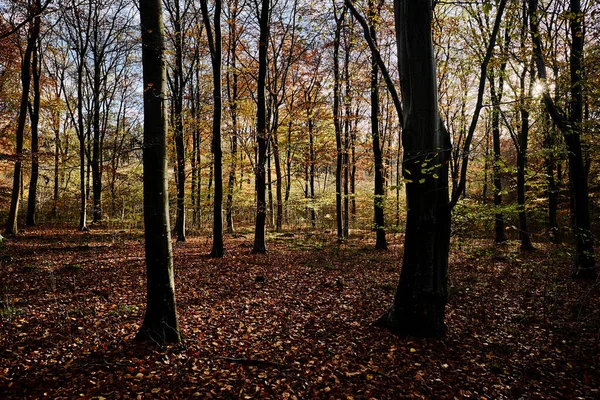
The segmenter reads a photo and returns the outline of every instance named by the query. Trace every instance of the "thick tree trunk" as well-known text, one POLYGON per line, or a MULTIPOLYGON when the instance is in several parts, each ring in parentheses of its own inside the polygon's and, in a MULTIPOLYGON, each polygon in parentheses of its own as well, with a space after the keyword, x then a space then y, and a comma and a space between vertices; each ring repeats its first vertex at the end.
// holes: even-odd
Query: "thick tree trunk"
POLYGON ((253 252, 258 253, 266 253, 266 236, 265 227, 267 206, 266 199, 266 161, 268 142, 267 128, 266 97, 267 49, 268 48, 270 0, 262 0, 262 5, 260 15, 259 59, 259 70, 257 86, 258 94, 257 98, 258 102, 257 107, 257 137, 256 135, 258 149, 255 178, 256 198, 257 204, 256 208, 255 235, 253 248, 253 252))
POLYGON ((445 332, 444 320, 447 297, 447 273, 450 236, 450 212, 448 194, 448 153, 450 149, 448 134, 441 124, 438 109, 436 71, 431 33, 432 13, 432 1, 394 0, 398 57, 404 114, 403 126, 404 176, 408 182, 406 186, 407 218, 403 265, 393 304, 389 311, 379 319, 378 324, 398 333, 425 336, 439 336, 445 332))
POLYGON ((144 142, 143 153, 144 175, 144 204, 145 244, 147 279, 147 304, 144 320, 136 339, 141 340, 150 340, 160 343, 181 341, 176 308, 172 252, 168 206, 167 163, 167 124, 166 95, 166 72, 164 56, 164 45, 161 0, 140 0, 140 16, 142 35, 142 55, 144 90, 144 142))

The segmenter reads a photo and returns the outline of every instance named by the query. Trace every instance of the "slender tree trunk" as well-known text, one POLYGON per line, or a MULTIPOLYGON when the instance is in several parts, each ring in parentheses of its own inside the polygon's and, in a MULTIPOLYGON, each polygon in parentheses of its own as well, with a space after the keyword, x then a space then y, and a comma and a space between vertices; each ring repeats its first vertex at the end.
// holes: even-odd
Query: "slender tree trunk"
POLYGON ((142 56, 144 91, 144 145, 143 150, 144 178, 144 201, 145 245, 147 280, 147 304, 143 323, 136 337, 139 340, 150 340, 160 343, 181 341, 176 308, 172 251, 168 205, 167 165, 167 120, 166 97, 166 71, 164 55, 164 44, 161 0, 139 0, 142 41, 142 56))
POLYGON ((271 166, 272 154, 273 154, 271 149, 275 146, 273 145, 274 141, 274 136, 270 135, 270 139, 268 144, 267 157, 267 180, 268 202, 268 223, 269 227, 274 227, 274 206, 272 184, 273 184, 272 177, 272 170, 271 166))
POLYGON ((210 255, 213 257, 220 257, 224 256, 223 233, 223 187, 222 136, 221 132, 222 116, 222 39, 221 20, 222 4, 221 0, 215 0, 214 21, 214 34, 211 28, 209 19, 207 1, 202 0, 201 4, 203 17, 206 28, 209 45, 213 70, 213 99, 214 103, 213 118, 213 126, 212 149, 214 165, 214 179, 215 187, 214 192, 213 215, 213 243, 210 255))
POLYGON ((504 243, 507 239, 505 229, 504 217, 501 210, 502 202, 502 165, 500 135, 500 105, 502 96, 503 84, 503 77, 502 79, 503 70, 501 69, 500 73, 498 93, 496 91, 494 75, 492 70, 489 75, 492 106, 492 123, 493 169, 494 203, 495 209, 495 243, 504 243))
POLYGON ((198 104, 196 101, 196 95, 195 91, 200 89, 195 86, 192 78, 192 82, 190 85, 190 113, 194 121, 192 132, 192 152, 190 157, 191 177, 191 184, 190 197, 192 209, 192 223, 194 227, 198 226, 199 216, 196 196, 198 191, 198 168, 197 159, 199 150, 198 139, 198 132, 199 130, 197 126, 199 122, 198 117, 198 112, 196 108, 198 104))
POLYGON ((265 167, 266 161, 268 143, 266 105, 265 88, 266 90, 267 56, 269 29, 270 0, 261 0, 260 20, 259 54, 259 69, 257 87, 258 93, 257 98, 258 102, 257 107, 257 137, 256 135, 258 150, 255 177, 256 199, 257 204, 256 208, 255 235, 253 248, 253 252, 258 253, 266 253, 266 236, 265 227, 267 206, 266 199, 266 171, 265 167))
POLYGON ((315 182, 315 166, 316 162, 315 158, 314 141, 314 123, 311 117, 308 122, 309 126, 309 187, 310 191, 309 195, 311 200, 310 211, 311 228, 316 228, 316 223, 315 182))
POLYGON ((378 320, 379 324, 395 332, 423 336, 438 336, 445 332, 444 320, 447 297, 447 273, 450 236, 450 212, 448 194, 448 162, 450 147, 448 134, 442 125, 438 109, 436 71, 431 33, 432 13, 432 1, 395 0, 394 4, 398 58, 404 115, 403 126, 404 166, 404 176, 409 181, 406 186, 407 206, 408 206, 403 265, 393 304, 389 311, 378 320), (423 173, 424 165, 430 163, 441 166, 428 173, 423 173))
POLYGON ((283 179, 282 175, 281 162, 279 150, 278 135, 278 126, 275 126, 273 133, 273 152, 275 168, 276 180, 276 195, 275 200, 276 204, 275 211, 275 228, 276 232, 282 232, 283 228, 283 198, 282 187, 283 179))
MULTIPOLYGON (((343 170, 343 231, 345 239, 349 237, 349 210, 350 206, 349 199, 350 190, 349 189, 350 171, 349 154, 350 132, 351 106, 351 93, 350 74, 349 70, 350 66, 350 54, 352 50, 351 42, 350 38, 347 38, 347 43, 345 48, 344 67, 345 92, 344 95, 344 117, 343 130, 344 134, 342 142, 343 152, 342 164, 343 170)), ((352 33, 348 33, 348 36, 352 33)))
POLYGON ((232 5, 230 0, 229 8, 230 12, 229 27, 229 48, 228 55, 230 67, 226 75, 227 88, 231 118, 231 137, 230 141, 231 155, 226 206, 226 217, 227 233, 234 233, 233 210, 234 188, 235 188, 237 164, 238 128, 238 85, 239 75, 237 69, 237 39, 238 41, 237 30, 238 0, 234 0, 232 5))
POLYGON ((31 135, 31 154, 32 160, 28 199, 28 205, 26 221, 26 226, 36 226, 37 189, 39 174, 39 145, 38 132, 40 105, 40 82, 41 74, 39 40, 36 39, 33 49, 32 54, 33 94, 34 92, 33 104, 30 109, 31 135))
POLYGON ((556 161, 555 156, 555 146, 556 144, 554 127, 551 126, 548 114, 544 113, 543 117, 544 125, 544 141, 543 145, 544 151, 544 167, 546 175, 546 191, 548 198, 548 233, 550 236, 551 241, 556 242, 558 238, 557 205, 558 207, 558 190, 555 178, 556 161))
MULTIPOLYGON (((383 154, 382 149, 383 145, 379 128, 379 78, 378 76, 379 70, 376 59, 372 55, 371 64, 371 79, 370 83, 371 87, 371 131, 374 159, 375 174, 374 191, 374 222, 376 233, 376 250, 387 250, 387 243, 385 233, 385 227, 384 206, 385 198, 383 154)), ((370 35, 374 43, 377 43, 375 26, 374 28, 375 21, 378 17, 374 6, 372 0, 369 0, 369 5, 370 35)))
MULTIPOLYGON (((23 144, 29 94, 31 79, 31 68, 32 54, 39 35, 40 27, 40 16, 34 18, 31 24, 26 47, 21 64, 21 79, 22 87, 16 134, 16 159, 14 169, 12 193, 8 219, 6 225, 5 235, 16 235, 18 232, 18 214, 20 199, 20 192, 22 185, 23 144)), ((35 15, 40 7, 40 1, 36 0, 35 4, 30 6, 29 15, 35 15)))
POLYGON ((340 101, 341 93, 340 84, 341 78, 339 62, 339 55, 341 31, 345 17, 346 9, 345 5, 340 16, 335 15, 336 23, 336 28, 334 40, 334 51, 333 58, 334 68, 333 111, 336 139, 336 149, 337 153, 336 170, 336 213, 337 235, 338 241, 343 241, 345 237, 344 234, 342 194, 343 166, 342 128, 342 120, 340 108, 340 101))
POLYGON ((183 62, 183 35, 181 23, 181 16, 179 0, 175 0, 174 5, 175 10, 174 21, 175 67, 173 73, 173 85, 172 89, 173 93, 172 105, 175 148, 177 158, 176 163, 177 178, 176 183, 177 191, 175 232, 177 236, 177 242, 186 242, 186 236, 185 183, 186 182, 185 159, 185 145, 183 115, 184 79, 183 62))
POLYGON ((93 64, 93 95, 92 104, 93 110, 92 123, 93 127, 92 148, 90 164, 92 175, 92 197, 93 207, 92 211, 94 224, 102 220, 102 170, 101 147, 101 129, 100 124, 101 98, 101 66, 103 57, 100 53, 99 45, 98 30, 94 28, 93 33, 93 41, 92 45, 94 66, 93 64))
POLYGON ((59 172, 60 150, 60 111, 53 111, 54 121, 54 147, 55 145, 54 154, 54 174, 53 197, 53 201, 51 214, 52 218, 57 218, 57 210, 59 195, 60 174, 59 172))
MULTIPOLYGON (((583 66, 582 61, 584 38, 582 27, 583 14, 581 12, 581 5, 579 0, 570 0, 570 25, 571 31, 570 64, 571 99, 569 105, 570 111, 568 120, 562 111, 556 105, 547 90, 543 94, 543 101, 551 117, 563 134, 568 153, 569 169, 569 176, 572 188, 572 195, 574 207, 572 211, 576 253, 572 277, 586 279, 596 279, 597 273, 591 228, 589 204, 588 187, 581 143, 582 103, 582 78, 583 66)), ((538 77, 543 85, 546 81, 546 68, 542 50, 538 24, 538 0, 529 0, 530 29, 533 45, 533 51, 538 73, 538 77)))

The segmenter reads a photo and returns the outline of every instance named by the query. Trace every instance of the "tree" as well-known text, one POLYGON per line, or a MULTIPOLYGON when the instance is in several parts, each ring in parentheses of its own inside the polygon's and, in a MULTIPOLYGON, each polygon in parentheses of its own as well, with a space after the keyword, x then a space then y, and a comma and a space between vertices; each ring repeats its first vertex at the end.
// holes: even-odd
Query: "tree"
POLYGON ((538 78, 543 88, 542 99, 545 106, 552 119, 562 133, 567 149, 572 201, 572 219, 576 252, 572 274, 573 278, 596 279, 597 275, 591 228, 587 176, 585 167, 581 141, 581 128, 583 117, 583 100, 582 89, 584 32, 582 28, 583 15, 579 0, 570 0, 569 20, 571 35, 569 64, 571 93, 569 118, 558 106, 550 95, 546 82, 546 69, 539 29, 539 21, 541 16, 538 10, 538 0, 528 0, 530 32, 532 38, 534 59, 536 64, 538 78))
POLYGON ((178 242, 186 242, 186 237, 185 201, 186 163, 183 112, 183 105, 185 85, 185 74, 183 68, 184 48, 185 34, 183 25, 187 16, 189 7, 191 3, 187 3, 181 11, 181 5, 179 0, 165 2, 165 7, 169 15, 173 30, 171 37, 171 41, 174 49, 174 58, 172 72, 168 80, 172 95, 172 120, 176 153, 176 183, 177 191, 175 231, 178 242))
POLYGON ((29 97, 31 78, 31 66, 32 56, 38 40, 40 29, 40 17, 37 12, 41 7, 41 0, 37 0, 29 5, 28 15, 37 15, 32 19, 28 33, 26 48, 21 63, 21 82, 22 84, 20 105, 17 124, 16 139, 16 159, 14 169, 12 193, 9 213, 6 225, 6 234, 17 234, 18 230, 18 214, 20 198, 19 193, 21 188, 22 176, 23 148, 23 142, 29 97))
POLYGON ((37 189, 39 174, 39 128, 40 106, 41 96, 40 92, 41 68, 41 41, 38 33, 32 52, 32 59, 31 72, 33 79, 32 85, 33 93, 33 102, 29 104, 29 110, 31 130, 31 171, 28 198, 28 203, 26 221, 26 226, 36 226, 37 189))
POLYGON ((214 189, 213 230, 213 243, 211 252, 211 256, 216 257, 222 257, 224 254, 223 239, 223 214, 222 210, 223 198, 223 184, 221 134, 222 104, 222 41, 221 22, 222 2, 219 0, 215 0, 214 19, 214 34, 211 26, 208 11, 207 0, 201 0, 201 8, 207 35, 210 52, 213 71, 213 126, 212 149, 214 160, 214 179, 215 185, 214 189))
POLYGON ((76 85, 75 106, 72 105, 72 101, 64 87, 66 81, 60 80, 63 87, 62 91, 65 97, 67 109, 73 122, 79 143, 79 166, 80 190, 79 231, 88 231, 87 222, 86 164, 86 129, 84 105, 84 73, 86 66, 87 52, 90 46, 90 33, 92 29, 91 16, 92 2, 87 3, 87 12, 81 11, 74 0, 71 0, 70 6, 63 11, 63 18, 65 22, 68 39, 71 44, 71 48, 74 54, 76 73, 76 85))
POLYGON ((337 235, 338 241, 343 241, 345 237, 344 230, 344 224, 342 200, 343 160, 342 131, 342 116, 340 104, 341 92, 341 76, 339 62, 339 55, 341 32, 347 9, 345 4, 338 17, 337 10, 334 1, 335 32, 333 46, 333 71, 334 75, 333 102, 333 112, 336 140, 337 161, 336 162, 336 213, 337 235))
POLYGON ((147 283, 147 304, 143 323, 136 337, 139 340, 152 340, 156 342, 177 342, 181 341, 176 308, 171 240, 168 205, 167 166, 167 149, 166 70, 165 66, 162 9, 161 0, 140 0, 139 4, 142 39, 142 52, 144 103, 144 142, 143 153, 144 175, 143 181, 144 189, 144 204, 145 244, 147 283))
MULTIPOLYGON (((385 221, 384 210, 385 192, 383 150, 382 148, 384 144, 381 139, 381 135, 379 129, 379 70, 376 58, 372 54, 371 65, 371 131, 374 159, 375 171, 374 194, 374 219, 376 234, 376 250, 387 250, 387 243, 385 233, 385 221)), ((375 23, 379 18, 378 14, 382 5, 381 1, 375 8, 372 0, 368 0, 370 28, 370 35, 374 43, 377 44, 375 23)))
POLYGON ((234 188, 236 180, 238 137, 238 113, 239 91, 239 73, 237 65, 238 53, 238 45, 240 41, 240 34, 238 31, 238 17, 240 13, 240 6, 238 0, 228 0, 228 9, 229 13, 228 24, 228 30, 229 36, 228 45, 227 60, 228 66, 226 76, 226 81, 231 123, 231 134, 230 139, 231 151, 229 177, 227 190, 226 211, 226 217, 227 233, 234 233, 233 210, 234 188))
POLYGON ((259 64, 259 69, 257 85, 257 114, 256 137, 258 149, 257 159, 255 169, 256 209, 255 232, 253 252, 258 253, 266 253, 266 246, 265 227, 267 206, 266 199, 266 170, 265 166, 269 139, 267 129, 266 96, 267 55, 269 31, 270 0, 261 0, 261 7, 259 17, 259 21, 260 33, 258 46, 259 54, 258 60, 259 64))
POLYGON ((438 109, 436 71, 431 32, 433 1, 395 0, 394 9, 403 111, 403 140, 404 152, 403 169, 406 182, 407 217, 403 264, 393 304, 386 314, 378 320, 378 324, 395 332, 427 336, 438 336, 445 332, 444 316, 447 297, 447 273, 450 236, 450 211, 448 193, 448 161, 450 146, 448 135, 441 122, 438 109))

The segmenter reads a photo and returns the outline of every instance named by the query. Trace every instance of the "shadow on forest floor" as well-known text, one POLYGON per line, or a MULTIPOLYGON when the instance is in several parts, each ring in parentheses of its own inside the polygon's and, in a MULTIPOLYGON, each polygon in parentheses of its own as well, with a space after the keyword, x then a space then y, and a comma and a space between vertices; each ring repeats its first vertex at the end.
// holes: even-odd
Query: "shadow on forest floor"
POLYGON ((442 339, 399 338, 370 325, 392 302, 402 253, 401 236, 390 237, 390 251, 375 252, 373 237, 357 235, 340 245, 332 235, 296 233, 270 236, 267 255, 250 254, 251 234, 225 237, 226 255, 223 259, 207 258, 211 243, 206 237, 192 237, 174 246, 178 308, 184 341, 177 345, 159 347, 133 341, 142 319, 145 300, 144 256, 141 232, 93 231, 81 233, 40 229, 5 242, 0 260, 0 398, 55 398, 59 397, 112 398, 355 398, 596 398, 600 396, 600 283, 568 280, 571 259, 567 249, 537 242, 538 251, 520 254, 517 242, 497 247, 489 241, 460 238, 453 243, 450 259, 449 301, 447 311, 448 335, 442 339))

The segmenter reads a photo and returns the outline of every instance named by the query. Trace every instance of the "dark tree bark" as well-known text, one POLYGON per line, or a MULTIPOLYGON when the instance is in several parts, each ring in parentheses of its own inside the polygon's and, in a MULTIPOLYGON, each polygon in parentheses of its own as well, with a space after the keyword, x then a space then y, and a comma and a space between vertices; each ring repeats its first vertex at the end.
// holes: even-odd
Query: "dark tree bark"
MULTIPOLYGON (((379 70, 376 57, 372 55, 371 64, 371 132, 373 149, 375 173, 374 192, 374 221, 376 233, 376 250, 387 250, 387 243, 385 233, 385 218, 384 213, 385 187, 383 152, 383 145, 379 128, 379 70)), ((369 0, 368 5, 369 9, 370 31, 370 35, 373 43, 377 44, 375 22, 379 16, 377 14, 374 6, 372 0, 369 0)))
POLYGON ((258 102, 257 107, 257 132, 256 136, 258 151, 255 167, 256 167, 255 177, 256 199, 257 203, 256 210, 255 233, 253 249, 255 253, 266 253, 266 236, 265 227, 267 206, 266 199, 266 163, 267 151, 269 139, 267 129, 266 98, 265 92, 266 86, 267 62, 267 56, 269 28, 270 0, 262 0, 259 20, 260 30, 259 42, 258 46, 259 52, 259 69, 257 87, 258 92, 257 97, 258 102))
POLYGON ((501 209, 502 201, 502 165, 500 135, 500 117, 501 111, 500 106, 503 93, 504 81, 504 74, 507 62, 503 62, 500 67, 498 77, 498 87, 496 90, 494 70, 490 71, 489 78, 492 107, 492 114, 491 118, 492 132, 493 176, 494 196, 495 218, 495 243, 502 243, 507 240, 505 228, 504 216, 501 209))
POLYGON ((222 110, 222 41, 221 22, 222 2, 219 0, 215 0, 214 19, 214 33, 211 27, 208 11, 207 0, 201 0, 201 6, 203 18, 205 25, 211 56, 211 60, 213 71, 213 127, 212 148, 214 167, 214 188, 213 211, 213 242, 210 255, 213 257, 222 257, 224 254, 223 235, 223 177, 222 154, 222 137, 221 132, 222 110))
POLYGON ((31 171, 28 198, 28 204, 26 222, 26 226, 36 226, 37 193, 37 189, 39 174, 39 131, 38 127, 39 123, 40 103, 41 96, 40 91, 41 67, 40 59, 41 53, 39 40, 35 41, 32 56, 32 66, 31 64, 33 79, 33 104, 30 104, 29 115, 30 113, 31 145, 31 171))
MULTIPOLYGON (((10 208, 8 218, 5 229, 5 234, 10 235, 16 235, 18 232, 18 214, 20 199, 20 193, 22 182, 23 143, 31 80, 31 64, 33 51, 39 36, 40 28, 40 16, 35 16, 32 20, 28 35, 26 48, 21 63, 21 80, 22 86, 19 113, 18 115, 16 137, 16 159, 14 168, 13 183, 10 208)), ((36 15, 41 6, 40 1, 36 0, 36 2, 30 5, 29 14, 36 15)))
POLYGON ((79 143, 79 192, 80 199, 79 222, 78 230, 83 231, 87 231, 87 203, 88 193, 86 173, 86 165, 87 161, 86 152, 89 153, 86 148, 86 142, 90 132, 86 129, 84 103, 85 96, 84 89, 84 72, 86 68, 87 53, 90 46, 90 33, 92 29, 92 12, 93 2, 86 3, 87 11, 79 10, 75 1, 70 1, 70 7, 66 8, 63 17, 67 19, 68 32, 69 38, 73 44, 73 50, 76 54, 76 71, 77 90, 76 103, 73 108, 64 88, 65 80, 61 80, 62 91, 65 96, 67 109, 73 122, 79 143), (72 10, 72 15, 66 12, 72 10))
POLYGON ((439 336, 445 332, 444 316, 447 297, 447 273, 450 236, 450 210, 448 196, 448 161, 450 146, 448 134, 441 123, 438 109, 436 71, 431 33, 432 15, 432 1, 395 0, 394 7, 402 100, 404 112, 402 136, 404 149, 403 171, 406 180, 407 218, 403 265, 393 304, 386 314, 379 319, 378 324, 398 333, 422 336, 439 336))
POLYGON ((229 38, 228 61, 230 68, 227 69, 226 79, 231 121, 231 139, 230 137, 231 156, 226 205, 226 217, 227 233, 234 233, 233 210, 234 190, 236 179, 238 136, 238 91, 239 73, 237 69, 237 46, 239 38, 237 20, 239 9, 239 0, 230 0, 228 8, 230 15, 228 22, 229 26, 229 38))
POLYGON ((340 106, 341 88, 340 89, 341 76, 339 62, 339 55, 341 32, 347 8, 344 6, 339 17, 334 13, 336 27, 334 41, 333 67, 334 69, 333 110, 334 123, 335 127, 337 159, 336 164, 336 215, 337 235, 338 241, 343 241, 345 237, 344 232, 343 205, 342 200, 343 160, 342 131, 343 130, 340 106))
POLYGON ((143 181, 144 189, 144 211, 147 282, 147 302, 144 320, 136 339, 141 340, 151 340, 159 343, 170 342, 177 342, 181 340, 176 309, 171 239, 168 207, 167 156, 166 70, 164 55, 164 43, 161 0, 140 0, 139 5, 142 36, 142 54, 144 93, 144 140, 143 153, 144 175, 143 181))
MULTIPOLYGON (((521 243, 521 250, 528 251, 534 249, 530 236, 527 223, 526 198, 526 175, 528 146, 529 128, 529 106, 525 98, 532 98, 532 89, 534 77, 534 73, 530 59, 523 66, 523 70, 519 78, 520 86, 519 110, 521 119, 520 124, 520 129, 515 143, 517 152, 517 200, 519 212, 519 235, 521 243), (526 88, 526 79, 529 72, 529 78, 528 91, 526 88)), ((525 53, 525 42, 527 34, 527 21, 528 15, 526 2, 522 4, 522 25, 520 47, 523 55, 525 53)))
MULTIPOLYGON (((570 53, 570 76, 571 98, 569 105, 570 110, 569 117, 557 106, 546 89, 543 94, 543 102, 552 119, 563 135, 567 149, 569 165, 569 174, 572 190, 572 219, 576 252, 572 277, 584 279, 596 279, 597 273, 591 228, 587 176, 584 161, 581 140, 581 125, 583 117, 582 86, 582 80, 583 66, 582 61, 584 38, 582 27, 583 16, 579 0, 570 0, 570 11, 572 15, 570 19, 571 38, 570 53)), ((538 78, 544 86, 546 82, 546 68, 539 31, 538 0, 529 0, 530 32, 532 38, 534 58, 536 63, 538 78)))
POLYGON ((550 123, 548 114, 544 112, 543 119, 544 139, 543 143, 544 155, 544 166, 546 177, 546 191, 548 198, 548 224, 547 229, 551 239, 555 243, 558 239, 558 224, 557 219, 558 197, 558 186, 555 177, 556 164, 555 149, 556 145, 555 130, 553 126, 550 123))
POLYGON ((186 183, 185 158, 185 145, 183 115, 183 101, 185 85, 184 70, 183 72, 184 33, 182 27, 183 15, 179 0, 175 0, 173 3, 167 2, 167 8, 173 27, 173 37, 172 42, 174 49, 174 65, 172 73, 172 79, 169 74, 169 81, 172 93, 172 114, 171 116, 175 146, 176 160, 176 187, 177 191, 175 233, 177 237, 177 242, 186 242, 186 236, 185 181, 186 183))
POLYGON ((93 205, 92 209, 93 223, 99 222, 102 218, 102 182, 101 137, 102 136, 100 124, 101 116, 101 101, 100 99, 102 87, 101 74, 101 68, 104 55, 102 54, 103 50, 100 43, 99 35, 98 4, 94 8, 95 29, 92 29, 93 33, 92 47, 91 48, 93 56, 93 63, 92 112, 92 127, 93 131, 92 148, 90 163, 92 174, 92 187, 93 205))
POLYGON ((350 72, 350 56, 352 49, 353 23, 350 23, 345 34, 344 59, 344 93, 343 97, 344 101, 343 137, 342 141, 343 155, 342 160, 343 176, 342 180, 343 192, 343 205, 342 209, 343 219, 343 234, 345 238, 349 238, 349 225, 350 217, 349 213, 350 205, 349 198, 350 190, 349 186, 350 176, 349 154, 350 134, 351 107, 352 103, 352 96, 350 72))

